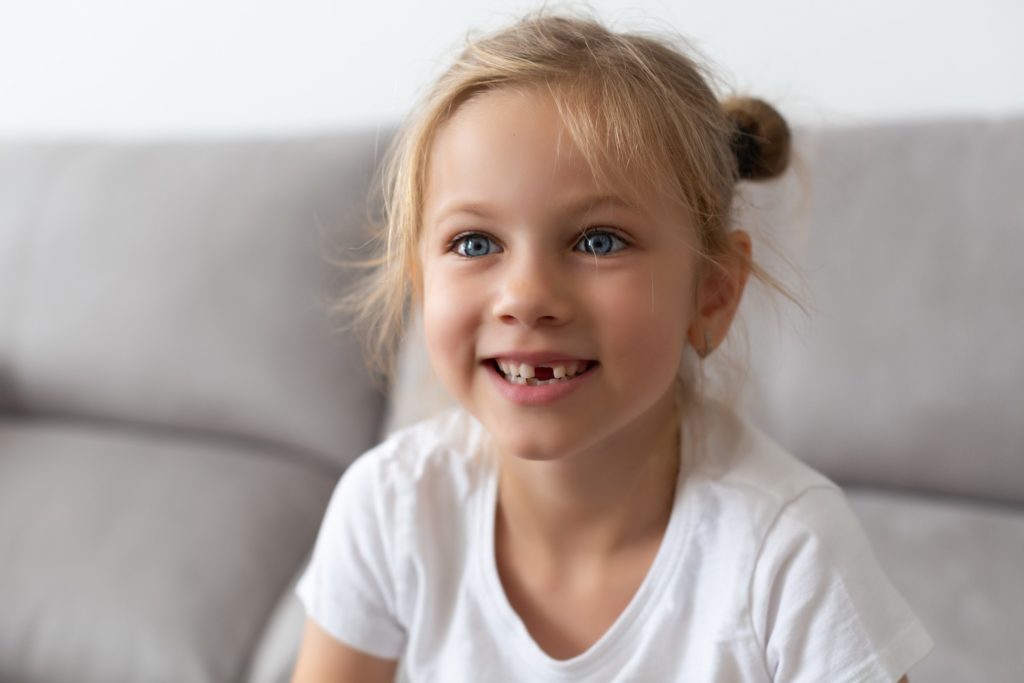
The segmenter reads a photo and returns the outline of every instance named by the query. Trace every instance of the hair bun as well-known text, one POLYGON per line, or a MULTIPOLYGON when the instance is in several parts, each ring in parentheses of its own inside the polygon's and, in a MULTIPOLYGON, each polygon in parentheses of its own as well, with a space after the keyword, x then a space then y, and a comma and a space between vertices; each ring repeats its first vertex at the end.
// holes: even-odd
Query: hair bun
POLYGON ((731 97, 722 102, 722 108, 735 125, 730 144, 737 161, 738 177, 744 180, 764 180, 780 176, 787 168, 790 156, 791 134, 786 121, 776 109, 763 100, 750 97, 731 97))

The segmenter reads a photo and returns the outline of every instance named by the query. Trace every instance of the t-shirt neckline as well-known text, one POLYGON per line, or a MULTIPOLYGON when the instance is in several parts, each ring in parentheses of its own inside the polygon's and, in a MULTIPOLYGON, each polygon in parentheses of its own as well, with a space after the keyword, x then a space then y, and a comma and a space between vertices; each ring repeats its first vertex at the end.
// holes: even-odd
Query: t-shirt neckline
MULTIPOLYGON (((614 654, 639 637, 642 624, 641 616, 647 612, 656 596, 661 594, 684 546, 688 518, 686 502, 692 497, 681 495, 689 479, 681 466, 677 475, 672 511, 656 555, 641 584, 628 604, 602 636, 585 651, 569 659, 561 660, 551 657, 538 645, 509 601, 497 571, 495 549, 495 528, 499 464, 497 457, 490 453, 486 481, 479 499, 479 525, 481 542, 477 544, 477 562, 485 592, 491 602, 489 612, 502 633, 510 633, 514 646, 522 660, 527 662, 540 675, 578 676, 602 668, 614 654)), ((681 436, 677 455, 682 456, 681 449, 686 440, 681 436)))

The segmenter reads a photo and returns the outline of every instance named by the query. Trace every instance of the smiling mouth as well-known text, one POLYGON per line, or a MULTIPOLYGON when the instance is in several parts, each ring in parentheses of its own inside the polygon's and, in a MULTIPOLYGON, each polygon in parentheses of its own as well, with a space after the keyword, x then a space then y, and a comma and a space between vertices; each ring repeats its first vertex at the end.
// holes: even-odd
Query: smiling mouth
POLYGON ((595 361, 569 361, 556 363, 532 365, 528 363, 520 363, 504 359, 490 359, 488 362, 508 383, 535 386, 567 382, 572 379, 588 372, 599 364, 595 361))

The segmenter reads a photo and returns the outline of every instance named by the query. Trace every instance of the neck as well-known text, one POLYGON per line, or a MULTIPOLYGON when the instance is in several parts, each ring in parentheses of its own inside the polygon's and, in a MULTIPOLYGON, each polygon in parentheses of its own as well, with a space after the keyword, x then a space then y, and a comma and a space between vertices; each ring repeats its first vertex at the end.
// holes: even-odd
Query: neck
POLYGON ((673 397, 669 396, 661 404, 613 438, 557 461, 527 461, 502 453, 496 529, 503 542, 532 557, 564 562, 573 558, 605 559, 661 538, 671 513, 679 464, 679 421, 673 397))

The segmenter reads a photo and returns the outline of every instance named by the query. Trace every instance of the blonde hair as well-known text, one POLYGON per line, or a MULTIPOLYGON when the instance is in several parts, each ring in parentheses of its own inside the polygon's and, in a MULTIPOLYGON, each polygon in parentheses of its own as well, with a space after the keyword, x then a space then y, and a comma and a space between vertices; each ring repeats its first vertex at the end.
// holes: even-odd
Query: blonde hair
POLYGON ((431 144, 440 126, 471 98, 498 88, 537 88, 551 95, 572 139, 599 181, 608 162, 613 160, 624 173, 680 202, 690 213, 698 234, 700 260, 714 266, 723 258, 743 258, 753 276, 803 308, 784 285, 742 252, 734 251, 728 238, 737 181, 773 178, 784 172, 790 157, 790 133, 784 119, 763 100, 733 96, 720 102, 711 87, 712 75, 663 37, 613 32, 591 18, 554 15, 540 9, 501 31, 468 42, 462 52, 426 93, 389 149, 377 186, 383 193, 384 222, 380 227, 381 256, 373 261, 371 274, 334 309, 353 314, 366 335, 369 366, 389 378, 419 280, 417 248, 431 144))

